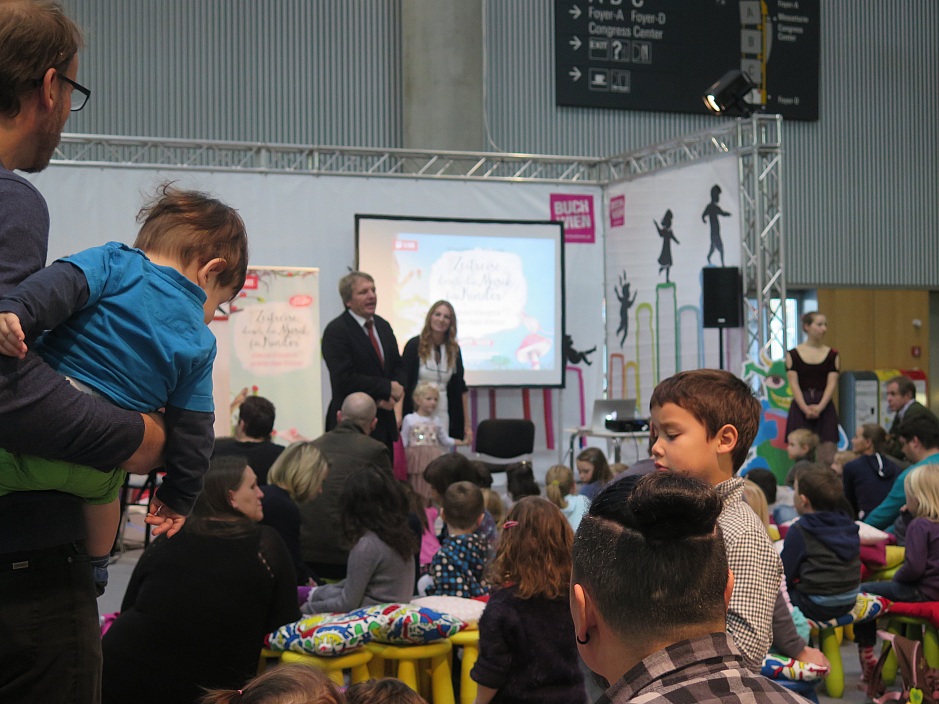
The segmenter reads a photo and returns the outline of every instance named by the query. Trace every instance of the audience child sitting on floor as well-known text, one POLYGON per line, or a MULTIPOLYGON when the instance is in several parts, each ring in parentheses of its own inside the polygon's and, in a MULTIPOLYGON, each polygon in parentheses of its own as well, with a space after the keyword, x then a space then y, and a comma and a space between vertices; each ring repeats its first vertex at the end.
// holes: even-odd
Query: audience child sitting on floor
POLYGON ((479 622, 479 658, 469 675, 478 685, 477 704, 487 704, 492 701, 540 704, 568 704, 585 701, 583 678, 579 668, 569 601, 573 532, 557 507, 541 497, 525 497, 512 507, 505 522, 497 556, 489 571, 492 588, 489 602, 479 622))
POLYGON ((521 461, 508 466, 506 473, 506 485, 513 505, 526 496, 541 496, 540 488, 535 479, 531 463, 525 461, 521 461))
POLYGON ((484 538, 475 532, 483 519, 485 510, 483 496, 480 488, 468 481, 453 483, 444 494, 441 516, 447 527, 448 534, 431 561, 429 572, 419 583, 419 593, 432 596, 443 595, 470 598, 485 595, 490 590, 484 580, 487 561, 487 548, 484 538))
POLYGON ((545 478, 547 498, 559 508, 575 532, 584 516, 589 508, 590 502, 586 497, 576 493, 576 486, 572 470, 566 465, 553 465, 547 472, 545 478))
MULTIPOLYGON (((288 664, 272 668, 248 681, 241 689, 217 689, 209 691, 199 700, 199 704, 342 704, 348 701, 338 686, 329 679, 325 672, 301 664, 288 664)), ((363 704, 367 704, 372 700, 358 700, 363 704)))
MULTIPOLYGON (((451 453, 433 460, 424 471, 424 478, 430 486, 433 492, 434 502, 438 505, 442 504, 442 499, 450 485, 459 481, 468 481, 478 486, 485 481, 468 458, 459 453, 451 453)), ((499 532, 493 516, 487 510, 481 523, 475 532, 482 536, 486 540, 487 550, 487 561, 494 559, 499 539, 499 532)), ((438 537, 441 542, 448 536, 446 524, 443 524, 438 537)))
POLYGON ((409 515, 408 500, 402 485, 387 472, 374 466, 368 466, 350 475, 347 479, 340 498, 341 520, 345 536, 352 545, 348 560, 347 577, 339 582, 312 588, 301 607, 302 613, 348 612, 361 607, 383 603, 408 602, 414 594, 415 578, 414 558, 419 548, 419 540, 408 524, 409 515))
POLYGON ((799 467, 795 477, 795 505, 801 517, 789 527, 781 554, 790 601, 808 618, 817 622, 833 619, 850 612, 855 606, 860 578, 860 544, 857 526, 850 514, 850 507, 844 497, 841 481, 833 470, 817 463, 799 467))
POLYGON ((606 458, 602 451, 593 447, 587 447, 576 457, 576 465, 580 482, 578 493, 591 500, 614 478, 606 458))
MULTIPOLYGON (((890 600, 906 602, 939 601, 939 464, 926 464, 913 469, 904 479, 907 507, 914 517, 907 528, 904 562, 890 581, 867 582, 860 584, 860 591, 884 596, 890 600)), ((873 652, 876 639, 876 621, 855 623, 855 639, 858 645, 864 679, 868 678, 878 660, 873 652)))
POLYGON ((831 468, 839 477, 843 477, 843 470, 845 465, 857 459, 860 456, 855 452, 851 450, 844 450, 835 453, 831 468))
POLYGON ((427 704, 426 700, 400 680, 392 678, 382 678, 354 684, 346 690, 346 704, 427 704))
POLYGON ((788 457, 793 463, 787 474, 786 481, 787 486, 793 487, 796 472, 798 468, 816 461, 816 451, 820 441, 819 436, 804 427, 791 431, 787 438, 787 449, 788 457))

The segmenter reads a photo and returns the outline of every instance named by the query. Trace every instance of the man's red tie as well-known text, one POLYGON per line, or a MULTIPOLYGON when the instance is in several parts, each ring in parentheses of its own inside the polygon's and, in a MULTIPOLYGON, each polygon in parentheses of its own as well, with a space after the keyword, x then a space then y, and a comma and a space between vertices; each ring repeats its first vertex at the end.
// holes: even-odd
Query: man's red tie
POLYGON ((374 331, 374 324, 373 319, 370 319, 365 322, 365 327, 368 333, 372 345, 382 365, 384 364, 383 357, 380 346, 374 331))

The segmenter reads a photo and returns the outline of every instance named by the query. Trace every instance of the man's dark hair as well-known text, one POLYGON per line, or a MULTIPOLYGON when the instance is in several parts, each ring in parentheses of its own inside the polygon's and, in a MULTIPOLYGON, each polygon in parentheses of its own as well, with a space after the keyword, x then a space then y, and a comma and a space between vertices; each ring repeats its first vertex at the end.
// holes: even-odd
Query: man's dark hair
POLYGON ((473 529, 485 510, 484 498, 481 489, 473 483, 468 481, 461 481, 453 484, 447 489, 443 496, 442 505, 445 523, 461 530, 473 529))
POLYGON ((901 438, 907 441, 917 438, 925 449, 931 449, 939 448, 939 424, 934 418, 927 415, 921 415, 902 421, 897 433, 901 438))
POLYGON ((915 398, 916 392, 916 388, 914 382, 908 377, 904 375, 900 375, 892 378, 887 381, 886 385, 895 384, 897 385, 898 391, 901 396, 907 396, 911 398, 915 398))
POLYGON ((467 457, 459 453, 448 453, 431 461, 425 469, 423 475, 424 479, 437 493, 442 498, 451 484, 461 481, 468 481, 479 486, 481 479, 476 469, 467 457))
POLYGON ((761 468, 754 468, 746 473, 745 478, 756 484, 763 492, 769 505, 776 502, 778 484, 775 475, 769 470, 761 468))
POLYGON ((830 468, 818 463, 811 463, 799 467, 796 471, 794 479, 798 484, 798 493, 804 496, 810 503, 813 511, 834 511, 852 515, 853 511, 844 494, 844 489, 840 477, 830 468))
POLYGON ((589 593, 606 622, 622 639, 667 638, 679 634, 688 626, 723 622, 726 608, 724 594, 728 579, 726 551, 717 523, 722 507, 722 499, 704 481, 670 472, 658 472, 642 477, 632 490, 622 482, 614 482, 601 492, 580 524, 573 546, 573 582, 579 583, 589 593))
POLYGON ((687 411, 705 426, 707 438, 712 440, 723 425, 730 424, 736 428, 738 435, 737 443, 731 454, 734 473, 742 466, 758 430, 762 411, 759 402, 745 382, 727 371, 710 369, 697 369, 678 373, 660 382, 654 390, 650 402, 650 408, 660 407, 667 403, 672 403, 687 411))
POLYGON ((275 420, 275 408, 272 402, 261 396, 248 396, 239 407, 239 420, 244 423, 244 434, 251 438, 257 438, 270 439, 275 420))

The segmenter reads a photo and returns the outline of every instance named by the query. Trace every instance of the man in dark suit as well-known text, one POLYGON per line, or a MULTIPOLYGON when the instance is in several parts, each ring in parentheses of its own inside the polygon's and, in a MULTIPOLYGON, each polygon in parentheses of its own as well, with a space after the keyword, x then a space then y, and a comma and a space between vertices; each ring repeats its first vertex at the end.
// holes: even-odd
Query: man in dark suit
POLYGON ((889 380, 886 385, 886 397, 889 410, 895 414, 888 435, 886 453, 895 457, 902 457, 901 448, 901 443, 898 432, 902 423, 914 418, 924 416, 928 417, 934 422, 939 423, 939 419, 927 408, 915 400, 916 389, 912 380, 905 376, 901 375, 889 380))
POLYGON ((319 495, 300 506, 301 522, 300 542, 303 559, 318 577, 336 579, 345 578, 349 547, 343 544, 340 519, 340 496, 347 477, 369 466, 376 466, 392 475, 392 456, 384 444, 368 436, 376 424, 376 404, 368 394, 358 392, 347 396, 337 416, 335 428, 327 432, 312 443, 329 462, 329 470, 319 495))
POLYGON ((403 398, 404 370, 395 336, 389 323, 375 314, 377 295, 373 277, 364 272, 352 271, 339 281, 339 292, 347 310, 327 325, 322 338, 322 354, 330 375, 332 397, 326 416, 325 429, 329 431, 336 426, 337 413, 346 397, 355 392, 364 392, 373 398, 377 406, 377 424, 371 435, 387 445, 390 452, 398 435, 397 402, 403 398))

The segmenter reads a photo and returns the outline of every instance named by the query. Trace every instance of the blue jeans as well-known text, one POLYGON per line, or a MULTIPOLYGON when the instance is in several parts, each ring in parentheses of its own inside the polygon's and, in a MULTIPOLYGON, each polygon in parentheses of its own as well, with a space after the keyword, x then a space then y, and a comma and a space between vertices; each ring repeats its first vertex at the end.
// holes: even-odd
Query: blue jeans
MULTIPOLYGON (((859 591, 884 596, 892 601, 909 602, 921 602, 929 600, 912 584, 892 581, 867 582, 860 585, 859 591)), ((876 642, 876 618, 869 621, 856 623, 854 627, 855 639, 859 646, 873 646, 876 642)))

